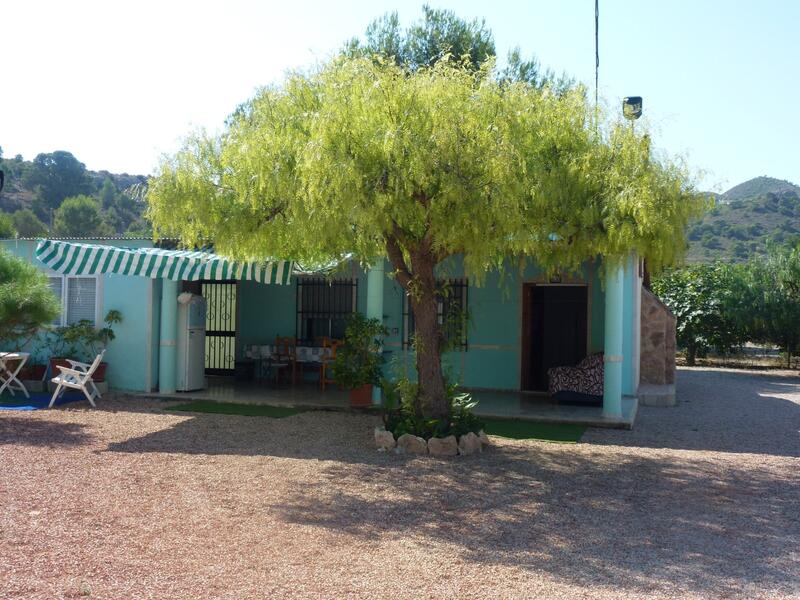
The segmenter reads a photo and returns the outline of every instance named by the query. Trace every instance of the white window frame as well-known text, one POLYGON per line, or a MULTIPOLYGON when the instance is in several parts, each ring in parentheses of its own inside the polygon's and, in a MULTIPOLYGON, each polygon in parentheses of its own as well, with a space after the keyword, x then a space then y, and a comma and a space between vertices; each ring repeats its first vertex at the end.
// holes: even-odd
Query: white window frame
POLYGON ((65 275, 52 271, 45 271, 47 278, 56 278, 61 280, 61 292, 60 305, 61 309, 57 324, 59 326, 66 326, 66 322, 68 309, 67 305, 68 297, 68 286, 67 281, 70 279, 95 279, 95 306, 94 325, 97 329, 102 325, 103 319, 102 311, 103 301, 103 280, 102 276, 96 275, 65 275))

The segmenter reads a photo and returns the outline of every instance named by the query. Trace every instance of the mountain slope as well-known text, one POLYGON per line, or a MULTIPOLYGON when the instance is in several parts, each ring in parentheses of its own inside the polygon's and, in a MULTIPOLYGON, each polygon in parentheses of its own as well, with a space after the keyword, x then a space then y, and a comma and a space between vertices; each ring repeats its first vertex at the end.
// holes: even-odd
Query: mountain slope
POLYGON ((788 181, 767 177, 758 177, 737 185, 718 197, 714 208, 690 228, 688 235, 690 246, 687 258, 690 262, 709 262, 715 260, 743 261, 754 255, 763 253, 769 244, 787 244, 800 240, 800 187, 788 181))

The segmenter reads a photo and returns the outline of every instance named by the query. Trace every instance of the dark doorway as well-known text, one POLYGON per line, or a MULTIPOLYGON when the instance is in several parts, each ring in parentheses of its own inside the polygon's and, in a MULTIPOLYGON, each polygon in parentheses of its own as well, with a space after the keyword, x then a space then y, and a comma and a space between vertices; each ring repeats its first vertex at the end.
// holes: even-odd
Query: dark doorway
POLYGON ((234 375, 236 348, 237 300, 237 286, 235 281, 202 281, 201 286, 201 294, 206 300, 205 365, 205 373, 211 375, 234 375))
POLYGON ((548 384, 547 369, 558 366, 574 366, 587 355, 587 318, 588 294, 586 285, 539 285, 527 284, 524 289, 522 356, 522 390, 547 391, 548 384))

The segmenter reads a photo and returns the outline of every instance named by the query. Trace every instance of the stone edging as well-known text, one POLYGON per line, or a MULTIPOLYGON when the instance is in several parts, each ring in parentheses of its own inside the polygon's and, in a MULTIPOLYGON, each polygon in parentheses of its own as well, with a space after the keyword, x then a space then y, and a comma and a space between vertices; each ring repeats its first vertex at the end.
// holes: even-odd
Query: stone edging
POLYGON ((403 434, 396 440, 391 432, 382 427, 375 427, 375 442, 379 451, 392 451, 399 454, 429 454, 435 456, 447 456, 468 455, 483 452, 483 446, 489 444, 489 440, 483 430, 477 435, 471 431, 457 439, 455 435, 451 435, 444 438, 432 438, 426 442, 423 438, 409 434, 403 434))

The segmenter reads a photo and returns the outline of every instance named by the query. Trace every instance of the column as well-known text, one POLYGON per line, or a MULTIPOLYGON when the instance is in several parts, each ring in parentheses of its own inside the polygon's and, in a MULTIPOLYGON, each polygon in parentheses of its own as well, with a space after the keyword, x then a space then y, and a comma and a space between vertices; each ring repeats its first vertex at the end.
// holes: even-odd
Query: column
MULTIPOLYGON (((370 268, 367 275, 367 297, 366 316, 369 318, 376 318, 383 324, 383 317, 384 281, 385 277, 384 270, 384 261, 381 257, 370 268)), ((372 398, 373 404, 377 405, 381 403, 381 391, 379 387, 375 386, 372 392, 372 398)))
POLYGON ((623 302, 623 265, 606 261, 605 287, 604 377, 603 415, 607 417, 618 418, 622 416, 622 384, 623 302))
POLYGON ((177 331, 177 308, 178 282, 166 279, 162 279, 160 330, 159 365, 159 393, 172 393, 176 392, 177 351, 176 347, 177 331))

